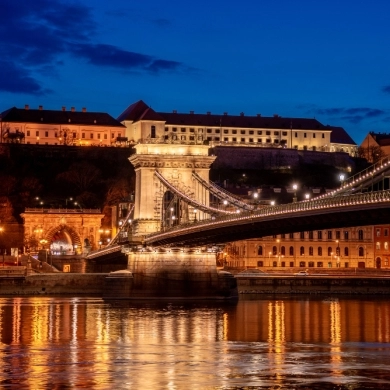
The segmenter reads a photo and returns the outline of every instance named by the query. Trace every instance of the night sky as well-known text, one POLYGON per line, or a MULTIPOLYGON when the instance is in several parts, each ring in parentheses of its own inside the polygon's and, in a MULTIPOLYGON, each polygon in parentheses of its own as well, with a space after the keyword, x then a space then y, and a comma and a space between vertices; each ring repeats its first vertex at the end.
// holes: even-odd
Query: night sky
POLYGON ((116 118, 129 105, 141 99, 157 111, 170 112, 175 109, 179 112, 221 113, 270 116, 277 114, 284 116, 315 118, 325 125, 343 126, 358 145, 369 131, 390 132, 390 0, 250 0, 234 1, 200 0, 196 1, 156 0, 80 0, 76 2, 53 0, 0 0, 0 37, 1 41, 0 70, 0 111, 29 104, 31 108, 59 109, 63 107, 107 112, 116 118))

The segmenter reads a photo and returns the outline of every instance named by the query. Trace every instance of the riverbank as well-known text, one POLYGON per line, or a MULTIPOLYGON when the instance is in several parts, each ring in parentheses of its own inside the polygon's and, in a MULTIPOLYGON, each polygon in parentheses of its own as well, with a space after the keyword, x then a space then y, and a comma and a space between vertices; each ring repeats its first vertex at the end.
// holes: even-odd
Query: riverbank
MULTIPOLYGON (((293 295, 302 294, 337 295, 341 294, 356 295, 390 295, 390 276, 344 276, 326 276, 320 276, 268 275, 259 277, 236 277, 238 294, 288 294, 293 295)), ((84 274, 60 273, 43 273, 28 275, 14 275, 10 274, 0 276, 0 296, 27 296, 48 295, 91 296, 117 298, 124 298, 122 289, 127 288, 126 299, 137 299, 154 298, 153 296, 147 297, 138 291, 133 294, 128 287, 123 287, 124 279, 120 278, 119 283, 112 284, 112 277, 106 278, 111 275, 107 273, 88 273, 84 274)))

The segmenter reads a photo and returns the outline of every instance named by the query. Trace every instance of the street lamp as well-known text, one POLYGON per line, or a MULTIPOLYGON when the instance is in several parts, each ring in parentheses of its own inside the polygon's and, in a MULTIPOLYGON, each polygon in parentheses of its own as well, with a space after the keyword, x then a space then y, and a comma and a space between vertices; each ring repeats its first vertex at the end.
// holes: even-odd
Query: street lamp
POLYGON ((275 201, 272 200, 270 203, 272 207, 273 206, 275 205, 275 201))
POLYGON ((337 246, 336 252, 337 258, 337 267, 340 267, 340 251, 339 240, 336 240, 337 246))
POLYGON ((259 196, 258 192, 254 192, 254 193, 253 195, 255 208, 257 208, 258 204, 258 200, 259 196))
POLYGON ((293 202, 297 202, 297 197, 296 193, 297 189, 297 184, 293 184, 292 188, 293 186, 294 193, 293 202))
POLYGON ((223 203, 225 210, 226 210, 228 203, 229 202, 225 199, 224 201, 223 199, 223 203))
POLYGON ((339 177, 340 183, 341 181, 341 185, 342 187, 345 177, 345 175, 344 174, 340 174, 339 177))
POLYGON ((197 211, 199 210, 195 209, 194 210, 194 222, 197 222, 197 211))
POLYGON ((310 194, 308 193, 305 194, 305 199, 308 200, 310 199, 310 194))
POLYGON ((281 264, 280 263, 280 255, 281 257, 280 250, 280 239, 275 240, 277 241, 278 245, 278 255, 277 253, 278 257, 278 266, 279 268, 281 264))

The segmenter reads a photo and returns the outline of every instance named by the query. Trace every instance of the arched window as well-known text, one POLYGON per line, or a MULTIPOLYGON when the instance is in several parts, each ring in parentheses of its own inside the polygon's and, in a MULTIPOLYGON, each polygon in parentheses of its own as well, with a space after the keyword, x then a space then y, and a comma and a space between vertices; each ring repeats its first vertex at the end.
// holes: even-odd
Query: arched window
POLYGON ((360 229, 358 232, 358 238, 359 240, 363 240, 364 239, 363 230, 360 229))
POLYGON ((305 251, 303 246, 301 246, 300 249, 300 255, 303 256, 305 251))
POLYGON ((328 256, 331 256, 332 254, 332 248, 330 247, 328 247, 328 256))
POLYGON ((263 247, 262 246, 258 246, 258 248, 257 252, 258 256, 262 256, 263 254, 263 247))
POLYGON ((345 247, 344 250, 344 256, 349 256, 349 251, 348 247, 345 247))
POLYGON ((272 253, 273 255, 277 255, 277 247, 275 246, 273 246, 272 253))
POLYGON ((285 256, 285 248, 283 245, 281 248, 281 255, 284 256, 285 256))
POLYGON ((309 256, 313 256, 313 251, 314 253, 313 249, 314 248, 310 246, 309 249, 309 256))
POLYGON ((294 256, 294 247, 292 246, 290 246, 289 250, 289 254, 290 256, 294 256))
POLYGON ((322 247, 318 247, 318 256, 322 256, 322 247))
POLYGON ((363 257, 364 255, 364 248, 363 247, 359 247, 358 254, 359 257, 363 257))

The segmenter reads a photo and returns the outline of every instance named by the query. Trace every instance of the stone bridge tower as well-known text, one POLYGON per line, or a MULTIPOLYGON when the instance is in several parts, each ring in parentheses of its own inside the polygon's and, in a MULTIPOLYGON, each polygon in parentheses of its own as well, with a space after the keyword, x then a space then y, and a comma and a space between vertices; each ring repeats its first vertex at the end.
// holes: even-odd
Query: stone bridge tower
POLYGON ((203 214, 202 210, 197 210, 196 205, 186 204, 181 200, 187 196, 207 206, 209 202, 209 192, 194 179, 193 173, 195 173, 202 179, 209 183, 209 173, 210 167, 216 157, 208 155, 209 145, 173 144, 168 143, 162 144, 142 143, 135 146, 136 153, 129 158, 135 169, 136 176, 135 199, 133 226, 133 238, 140 239, 145 235, 158 231, 177 223, 194 221, 202 218, 203 214))

